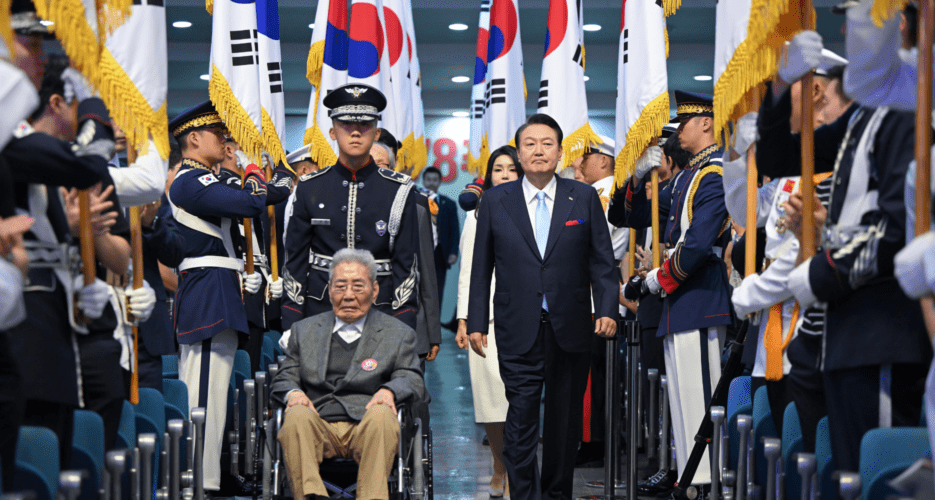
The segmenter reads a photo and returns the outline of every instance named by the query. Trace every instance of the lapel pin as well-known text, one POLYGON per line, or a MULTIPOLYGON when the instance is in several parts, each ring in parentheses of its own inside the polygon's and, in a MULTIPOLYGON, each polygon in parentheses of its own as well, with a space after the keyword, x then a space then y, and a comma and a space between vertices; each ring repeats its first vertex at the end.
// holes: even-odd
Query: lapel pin
POLYGON ((573 201, 573 197, 569 197, 569 200, 573 201))
POLYGON ((378 364, 376 360, 372 358, 368 358, 362 362, 361 366, 364 371, 372 371, 376 369, 378 364))

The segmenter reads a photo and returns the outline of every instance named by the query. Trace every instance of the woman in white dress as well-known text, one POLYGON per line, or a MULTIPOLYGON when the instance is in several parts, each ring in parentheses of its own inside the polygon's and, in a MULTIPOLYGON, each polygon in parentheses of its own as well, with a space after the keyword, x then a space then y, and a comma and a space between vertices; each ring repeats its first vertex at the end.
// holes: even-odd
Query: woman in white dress
MULTIPOLYGON (((490 497, 509 496, 506 471, 502 458, 504 424, 508 408, 504 385, 500 377, 493 318, 493 309, 491 305, 485 358, 480 357, 469 348, 466 324, 471 269, 476 228, 476 212, 472 210, 467 212, 460 242, 461 263, 458 284, 458 299, 457 308, 458 328, 456 340, 458 346, 468 351, 470 373, 476 422, 483 423, 489 440, 494 469, 490 484, 490 497)), ((485 191, 506 182, 518 180, 524 175, 515 150, 512 146, 504 146, 494 151, 490 157, 483 187, 485 191)), ((490 297, 497 284, 492 280, 490 297)))

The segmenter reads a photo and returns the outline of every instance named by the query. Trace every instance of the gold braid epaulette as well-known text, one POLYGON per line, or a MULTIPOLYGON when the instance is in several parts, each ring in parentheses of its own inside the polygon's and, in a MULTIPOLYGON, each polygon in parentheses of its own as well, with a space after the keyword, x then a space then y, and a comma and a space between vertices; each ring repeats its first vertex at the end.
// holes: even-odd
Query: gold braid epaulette
POLYGON ((703 177, 714 172, 718 175, 722 175, 723 168, 719 166, 709 166, 701 169, 694 177, 689 191, 687 204, 688 208, 688 216, 689 224, 691 224, 693 217, 693 199, 697 189, 698 188, 703 177))
POLYGON ((188 158, 183 158, 182 165, 191 168, 201 169, 211 171, 209 167, 196 160, 188 158))

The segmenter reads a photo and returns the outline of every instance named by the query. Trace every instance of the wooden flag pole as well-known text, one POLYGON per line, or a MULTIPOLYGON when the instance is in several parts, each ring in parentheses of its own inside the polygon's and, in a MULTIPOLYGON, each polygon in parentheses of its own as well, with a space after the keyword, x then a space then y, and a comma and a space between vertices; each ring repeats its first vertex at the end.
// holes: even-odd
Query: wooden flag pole
MULTIPOLYGON (((245 266, 245 272, 249 275, 254 273, 254 261, 252 223, 252 219, 246 217, 243 219, 244 237, 244 245, 246 249, 245 266)), ((246 170, 244 170, 242 177, 242 186, 245 186, 246 177, 246 170)))
MULTIPOLYGON (((275 206, 269 206, 268 211, 270 234, 270 240, 269 251, 271 275, 272 282, 278 280, 278 249, 277 232, 275 210, 275 206)), ((266 170, 266 176, 269 182, 272 180, 272 169, 271 165, 267 165, 266 170)))
MULTIPOLYGON (((79 236, 83 275, 83 282, 84 286, 90 286, 95 282, 96 276, 96 261, 94 243, 94 232, 91 221, 90 206, 90 190, 78 190, 79 218, 79 236)), ((77 306, 77 301, 75 301, 74 312, 74 317, 77 324, 82 325, 87 324, 88 320, 77 306)))
MULTIPOLYGON (((935 7, 932 0, 919 0, 919 8, 917 96, 915 152, 916 163, 915 222, 915 236, 928 232, 931 224, 930 149, 932 141, 932 100, 933 66, 932 50, 935 25, 935 7)), ((935 335, 935 298, 930 295, 920 300, 931 340, 935 335)))
MULTIPOLYGON (((133 289, 143 288, 143 260, 141 214, 140 206, 131 206, 129 210, 129 218, 131 237, 132 277, 133 289)), ((132 328, 133 338, 133 357, 129 400, 133 404, 139 404, 139 326, 135 324, 132 328)), ((127 151, 127 163, 131 165, 136 163, 137 152, 131 147, 127 151)), ((129 315, 128 307, 128 320, 132 322, 136 320, 129 315)))
POLYGON ((652 262, 653 270, 661 266, 660 232, 659 215, 659 178, 658 169, 655 168, 651 170, 651 184, 652 194, 651 203, 652 225, 652 241, 651 245, 652 255, 652 262))
MULTIPOLYGON (((816 252, 814 210, 814 145, 813 103, 811 96, 813 85, 813 76, 810 72, 801 79, 801 125, 800 129, 801 145, 801 184, 803 196, 802 233, 802 251, 805 259, 812 257, 816 252)), ((803 30, 815 30, 815 22, 813 8, 811 0, 800 0, 803 30)))
POLYGON ((627 268, 626 279, 632 277, 636 268, 635 265, 635 249, 636 229, 629 229, 628 248, 628 252, 626 260, 627 262, 627 268))
POLYGON ((758 173, 756 163, 755 146, 751 146, 746 153, 747 157, 746 213, 745 242, 745 265, 745 276, 752 276, 756 271, 757 216, 758 186, 758 173))

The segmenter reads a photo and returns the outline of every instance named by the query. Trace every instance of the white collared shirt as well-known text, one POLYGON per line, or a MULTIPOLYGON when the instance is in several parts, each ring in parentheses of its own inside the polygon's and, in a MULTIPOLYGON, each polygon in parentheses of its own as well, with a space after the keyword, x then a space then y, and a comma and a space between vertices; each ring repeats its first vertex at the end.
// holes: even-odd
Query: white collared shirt
POLYGON ((349 344, 357 340, 361 337, 363 328, 367 317, 365 314, 361 319, 353 323, 349 324, 336 317, 334 326, 332 332, 337 332, 342 339, 349 344))
POLYGON ((555 177, 553 176, 547 185, 541 190, 536 187, 524 176, 522 181, 522 185, 524 194, 524 198, 527 204, 527 209, 534 235, 536 237, 536 209, 538 204, 537 193, 541 191, 545 194, 545 202, 550 218, 553 211, 557 182, 555 177))

